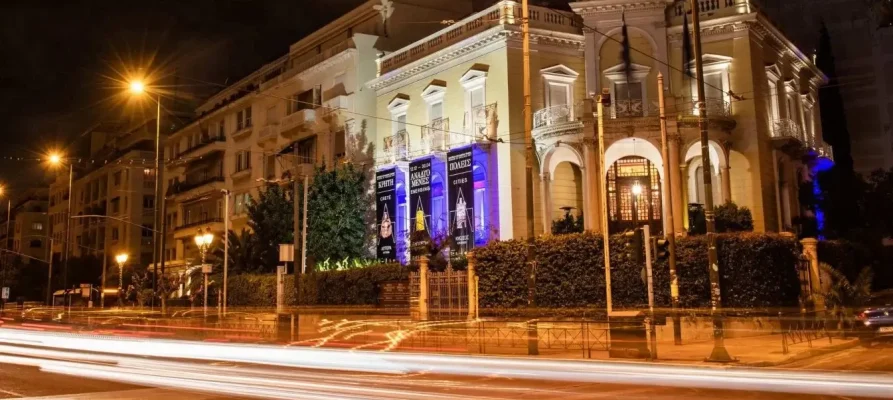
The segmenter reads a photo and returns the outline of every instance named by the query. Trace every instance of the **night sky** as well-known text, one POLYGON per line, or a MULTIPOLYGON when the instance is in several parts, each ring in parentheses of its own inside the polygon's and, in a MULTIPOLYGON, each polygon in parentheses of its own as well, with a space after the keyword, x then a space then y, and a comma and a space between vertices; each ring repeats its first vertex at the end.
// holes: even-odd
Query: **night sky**
MULTIPOLYGON (((217 83, 234 82, 262 65, 287 53, 289 45, 362 2, 358 0, 331 0, 319 1, 297 0, 155 0, 135 2, 128 1, 84 0, 51 1, 39 0, 4 0, 0 17, 0 118, 4 122, 0 126, 0 156, 37 157, 49 148, 65 147, 96 122, 109 119, 131 121, 149 115, 126 101, 117 81, 129 72, 148 71, 165 75, 164 84, 177 85, 176 98, 188 109, 210 93, 220 90, 219 86, 199 83, 195 80, 217 83)), ((16 187, 33 186, 42 174, 40 165, 30 162, 0 160, 0 182, 16 187)))

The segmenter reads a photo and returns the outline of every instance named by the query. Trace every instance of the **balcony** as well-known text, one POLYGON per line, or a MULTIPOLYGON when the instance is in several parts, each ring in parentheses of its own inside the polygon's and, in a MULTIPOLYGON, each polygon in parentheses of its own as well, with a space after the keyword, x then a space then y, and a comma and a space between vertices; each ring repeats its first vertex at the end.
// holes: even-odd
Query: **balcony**
POLYGON ((817 154, 820 156, 833 160, 833 151, 832 147, 828 144, 824 142, 822 142, 821 146, 816 149, 817 154))
POLYGON ((274 140, 278 138, 280 131, 280 125, 278 122, 269 123, 259 130, 258 141, 274 140))
POLYGON ((279 72, 270 73, 267 79, 259 85, 260 91, 265 91, 289 80, 296 75, 317 65, 332 57, 354 48, 354 44, 352 39, 347 39, 328 48, 322 50, 322 52, 315 54, 308 58, 299 61, 290 67, 287 67, 288 57, 284 57, 273 64, 278 64, 279 72))
POLYGON ((340 110, 347 110, 351 108, 351 95, 338 95, 327 100, 323 103, 319 110, 322 116, 327 116, 334 113, 338 112, 340 110))
POLYGON ((194 237, 198 230, 199 229, 204 229, 208 227, 216 234, 223 232, 223 228, 224 222, 222 217, 205 217, 189 222, 185 222, 173 229, 174 237, 176 239, 186 239, 194 237))
MULTIPOLYGON (((751 0, 699 0, 699 9, 702 19, 712 19, 739 14, 746 14, 755 11, 756 9, 751 0)), ((673 25, 681 25, 683 20, 683 14, 690 9, 690 0, 678 0, 673 4, 670 18, 673 25)))
POLYGON ((463 128, 464 137, 459 137, 459 135, 452 140, 452 145, 462 145, 466 144, 492 141, 496 140, 496 136, 498 124, 498 120, 497 103, 475 107, 471 110, 465 113, 463 128))
POLYGON ((449 151, 451 144, 450 140, 451 138, 449 130, 449 118, 440 118, 432 121, 429 124, 422 127, 422 141, 425 153, 438 152, 445 152, 449 151))
POLYGON ((169 188, 167 195, 180 199, 195 197, 199 195, 217 190, 222 189, 225 179, 222 175, 210 174, 194 179, 188 179, 183 182, 176 181, 169 188))
POLYGON ((392 135, 384 138, 384 147, 383 147, 385 155, 387 156, 391 163, 407 160, 409 156, 409 139, 407 131, 405 129, 399 131, 392 135))
POLYGON ((779 119, 772 122, 772 139, 782 142, 796 141, 800 144, 804 144, 804 136, 801 127, 794 120, 786 119, 779 119))
POLYGON ((249 126, 239 127, 237 125, 237 130, 231 134, 231 138, 237 139, 250 136, 254 129, 253 125, 247 125, 249 126))
MULTIPOLYGON (((380 71, 382 75, 415 61, 459 43, 475 35, 496 27, 501 27, 505 28, 509 25, 519 25, 521 17, 521 5, 516 2, 500 2, 488 8, 472 15, 453 24, 451 29, 431 35, 383 57, 380 64, 380 71)), ((543 7, 529 6, 529 23, 531 29, 542 29, 577 34, 582 24, 576 16, 572 16, 543 7)))
POLYGON ((191 160, 213 152, 225 150, 226 140, 225 136, 203 136, 202 140, 198 143, 180 153, 177 158, 173 159, 168 162, 168 165, 175 166, 185 164, 191 160))
POLYGON ((316 110, 308 108, 293 112, 285 117, 280 122, 280 131, 284 134, 297 128, 301 128, 316 121, 316 110))
POLYGON ((574 120, 574 110, 573 106, 567 105, 556 105, 539 110, 534 113, 533 138, 539 143, 550 140, 548 139, 569 135, 576 135, 582 133, 583 125, 582 121, 574 120))
MULTIPOLYGON (((707 98, 704 102, 706 110, 706 115, 709 125, 720 129, 729 132, 736 126, 736 122, 732 115, 730 103, 722 99, 707 98)), ((700 112, 697 101, 685 101, 676 103, 675 111, 678 115, 678 120, 683 126, 696 127, 699 122, 700 112)), ((673 114, 671 106, 667 111, 667 114, 673 114)))

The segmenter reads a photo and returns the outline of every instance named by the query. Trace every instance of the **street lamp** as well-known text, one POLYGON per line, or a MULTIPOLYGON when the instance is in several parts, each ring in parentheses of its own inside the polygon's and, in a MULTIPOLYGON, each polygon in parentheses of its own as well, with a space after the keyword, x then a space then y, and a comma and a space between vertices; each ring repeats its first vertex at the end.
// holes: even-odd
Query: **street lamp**
POLYGON ((121 253, 116 256, 115 259, 118 264, 119 268, 119 277, 118 298, 119 306, 123 305, 123 271, 124 265, 127 261, 129 257, 127 253, 121 253))
POLYGON ((211 272, 211 266, 206 264, 206 257, 207 251, 212 243, 214 238, 214 236, 209 226, 204 234, 201 229, 199 229, 194 239, 197 246, 200 252, 202 261, 202 272, 204 276, 204 286, 203 284, 204 300, 203 308, 205 314, 207 314, 208 292, 208 278, 211 272))
MULTIPOLYGON (((162 172, 161 165, 160 131, 161 113, 161 99, 159 94, 153 99, 156 103, 156 118, 155 159, 155 188, 154 192, 156 201, 156 206, 154 210, 153 227, 157 228, 162 225, 161 213, 164 212, 157 204, 163 204, 161 192, 161 176, 162 172)), ((160 233, 157 229, 153 231, 153 274, 155 278, 153 281, 153 292, 155 295, 152 299, 154 307, 154 298, 157 296, 157 285, 159 254, 163 252, 164 248, 164 235, 163 228, 160 233)), ((151 99, 144 82, 140 80, 134 80, 129 83, 128 88, 131 94, 138 96, 145 95, 151 99)), ((162 275, 164 275, 164 256, 160 257, 162 265, 162 275)))
MULTIPOLYGON (((73 163, 69 163, 68 203, 67 208, 66 224, 65 233, 64 246, 63 283, 63 288, 67 288, 67 280, 68 262, 71 245, 70 237, 71 229, 71 221, 72 205, 71 203, 73 195, 73 163)), ((53 152, 48 155, 48 161, 51 166, 56 167, 62 167, 64 164, 63 156, 57 152, 53 152)), ((50 250, 50 257, 52 257, 52 247, 50 250)))

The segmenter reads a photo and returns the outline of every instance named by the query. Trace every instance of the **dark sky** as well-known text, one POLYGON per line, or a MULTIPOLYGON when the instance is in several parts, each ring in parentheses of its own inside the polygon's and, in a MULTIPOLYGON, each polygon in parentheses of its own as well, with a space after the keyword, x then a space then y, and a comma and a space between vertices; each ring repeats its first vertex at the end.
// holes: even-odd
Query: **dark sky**
MULTIPOLYGON (((196 83, 193 79, 220 83, 237 80, 265 63, 285 54, 290 44, 359 4, 363 0, 149 0, 143 1, 73 0, 54 1, 36 0, 4 0, 0 14, 0 123, 0 156, 36 157, 47 149, 66 145, 97 121, 111 118, 128 120, 142 116, 138 108, 126 103, 115 81, 128 71, 155 71, 168 75, 175 73, 183 78, 166 78, 165 84, 178 84, 177 97, 184 101, 200 99, 199 93, 214 92, 220 88, 196 83)), ((27 185, 23 178, 39 176, 39 166, 21 161, 0 160, 0 182, 27 185)))

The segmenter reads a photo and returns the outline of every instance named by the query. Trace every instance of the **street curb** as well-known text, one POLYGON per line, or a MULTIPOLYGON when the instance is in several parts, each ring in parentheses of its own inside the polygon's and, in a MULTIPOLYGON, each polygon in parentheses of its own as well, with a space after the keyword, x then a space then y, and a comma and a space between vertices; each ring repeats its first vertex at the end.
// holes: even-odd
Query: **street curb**
POLYGON ((753 367, 775 367, 815 357, 853 348, 859 346, 859 341, 856 339, 851 339, 842 343, 821 348, 809 349, 798 353, 779 361, 762 361, 743 363, 737 364, 739 365, 753 367))

